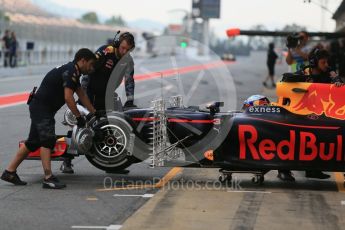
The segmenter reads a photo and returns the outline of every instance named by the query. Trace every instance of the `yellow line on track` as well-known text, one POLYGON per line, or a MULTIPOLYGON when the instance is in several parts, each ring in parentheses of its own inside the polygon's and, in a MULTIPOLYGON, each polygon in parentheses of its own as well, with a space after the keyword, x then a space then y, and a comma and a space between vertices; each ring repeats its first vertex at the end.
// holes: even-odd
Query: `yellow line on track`
POLYGON ((344 173, 342 172, 334 172, 334 175, 335 179, 338 189, 339 192, 343 192, 343 193, 345 192, 344 183, 344 173))
POLYGON ((160 181, 155 184, 156 189, 157 188, 161 188, 162 187, 169 181, 173 178, 179 173, 182 172, 183 169, 180 167, 175 167, 169 171, 160 181))

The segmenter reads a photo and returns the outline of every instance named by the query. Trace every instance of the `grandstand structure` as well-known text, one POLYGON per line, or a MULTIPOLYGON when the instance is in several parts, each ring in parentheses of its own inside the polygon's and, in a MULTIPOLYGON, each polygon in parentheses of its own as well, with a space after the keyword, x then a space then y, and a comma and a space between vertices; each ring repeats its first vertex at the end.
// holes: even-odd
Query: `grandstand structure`
POLYGON ((1 36, 6 29, 15 31, 19 44, 19 51, 22 56, 21 61, 26 63, 37 64, 45 62, 58 62, 62 59, 70 58, 76 50, 82 47, 86 47, 94 50, 101 45, 106 43, 110 39, 114 37, 115 33, 119 30, 132 32, 134 36, 139 35, 140 31, 124 27, 116 27, 98 24, 85 24, 75 19, 63 18, 47 12, 35 5, 29 0, 0 0, 0 9, 9 20, 0 19, 0 26, 1 36))

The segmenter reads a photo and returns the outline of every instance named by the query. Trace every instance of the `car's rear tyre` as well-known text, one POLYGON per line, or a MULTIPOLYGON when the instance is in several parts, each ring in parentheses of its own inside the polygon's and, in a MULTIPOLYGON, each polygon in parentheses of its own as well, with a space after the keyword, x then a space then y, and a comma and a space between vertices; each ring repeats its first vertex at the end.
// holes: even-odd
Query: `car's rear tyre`
POLYGON ((86 157, 91 164, 97 168, 106 171, 110 172, 114 172, 125 169, 135 162, 129 151, 133 142, 132 128, 123 118, 116 116, 109 116, 108 119, 104 118, 97 122, 93 128, 96 133, 96 139, 95 137, 89 154, 86 154, 86 157))

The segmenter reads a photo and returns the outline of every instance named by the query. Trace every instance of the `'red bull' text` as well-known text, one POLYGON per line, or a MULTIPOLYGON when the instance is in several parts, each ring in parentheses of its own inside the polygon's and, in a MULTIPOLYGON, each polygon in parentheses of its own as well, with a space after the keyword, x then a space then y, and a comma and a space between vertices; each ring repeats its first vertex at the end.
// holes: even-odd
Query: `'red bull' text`
POLYGON ((339 134, 334 136, 333 141, 326 142, 320 140, 314 133, 306 131, 302 131, 290 130, 288 138, 277 141, 268 138, 266 139, 259 138, 258 130, 253 125, 239 125, 238 130, 239 145, 240 147, 239 159, 243 160, 247 159, 260 160, 273 160, 271 159, 289 160, 312 161, 318 159, 325 161, 335 160, 340 161, 344 160, 342 147, 343 141, 343 137, 339 134))

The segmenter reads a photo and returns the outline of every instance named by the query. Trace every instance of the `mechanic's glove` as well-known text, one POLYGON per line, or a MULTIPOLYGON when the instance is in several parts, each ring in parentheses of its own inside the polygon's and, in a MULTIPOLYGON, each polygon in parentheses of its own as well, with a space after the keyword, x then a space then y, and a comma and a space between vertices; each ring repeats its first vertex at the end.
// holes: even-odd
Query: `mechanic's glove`
POLYGON ((136 107, 138 106, 134 105, 133 100, 127 100, 124 105, 124 107, 136 107))
POLYGON ((78 128, 84 128, 86 125, 86 121, 84 117, 82 116, 80 116, 76 118, 77 120, 77 124, 78 128))
POLYGON ((90 121, 95 115, 96 114, 89 112, 91 113, 89 113, 85 116, 86 120, 86 121, 90 121))
POLYGON ((106 111, 102 110, 97 110, 94 114, 97 120, 98 120, 103 117, 107 117, 106 111))
POLYGON ((105 111, 104 110, 100 110, 93 113, 89 113, 87 116, 86 114, 86 120, 89 121, 94 117, 98 120, 103 117, 106 117, 107 116, 105 111))

